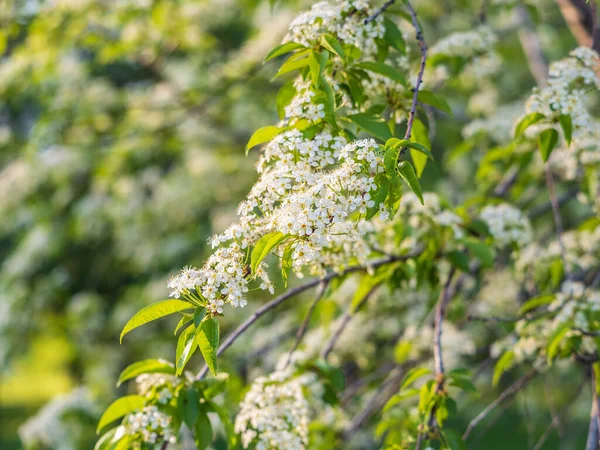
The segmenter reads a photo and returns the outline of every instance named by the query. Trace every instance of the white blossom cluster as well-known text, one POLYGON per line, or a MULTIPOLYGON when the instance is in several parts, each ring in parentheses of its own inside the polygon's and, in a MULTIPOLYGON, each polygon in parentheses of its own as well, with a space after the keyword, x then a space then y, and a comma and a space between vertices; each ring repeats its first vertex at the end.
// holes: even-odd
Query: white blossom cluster
POLYGON ((550 65, 548 78, 545 85, 540 88, 535 88, 526 105, 527 114, 538 112, 545 115, 551 121, 530 129, 533 133, 551 125, 552 120, 556 119, 561 115, 569 115, 572 121, 573 129, 573 140, 585 139, 587 134, 595 129, 593 119, 585 104, 585 100, 589 89, 600 89, 600 79, 594 69, 600 57, 594 50, 584 47, 579 47, 569 53, 567 58, 555 62, 550 65))
POLYGON ((582 338, 576 350, 578 353, 595 354, 596 346, 593 338, 585 334, 595 331, 599 325, 598 320, 592 321, 592 315, 598 316, 600 312, 600 292, 594 289, 586 287, 583 283, 577 282, 565 281, 555 299, 548 307, 548 311, 554 315, 551 320, 530 320, 524 319, 517 321, 515 329, 517 336, 512 335, 494 344, 492 348, 492 354, 497 356, 504 350, 511 349, 514 353, 516 362, 530 361, 538 358, 543 361, 546 357, 545 351, 549 341, 560 327, 567 326, 571 327, 566 333, 564 339, 572 337, 582 338))
POLYGON ((527 217, 518 209, 513 206, 506 203, 495 205, 488 205, 480 212, 480 217, 487 225, 496 245, 501 248, 514 245, 520 248, 528 244, 532 241, 532 230, 531 225, 527 217))
POLYGON ((138 393, 148 397, 155 396, 160 404, 168 404, 173 397, 176 396, 176 387, 182 383, 181 378, 171 375, 157 373, 159 374, 143 374, 136 377, 138 393))
POLYGON ((258 450, 305 450, 308 444, 309 406, 303 392, 303 383, 297 379, 288 380, 286 375, 275 372, 269 376, 256 379, 240 405, 241 409, 235 420, 235 432, 240 434, 244 448, 254 448, 258 450))
POLYGON ((343 0, 335 3, 321 2, 314 4, 310 10, 299 15, 290 23, 288 35, 284 38, 284 42, 295 42, 310 48, 317 43, 323 34, 328 33, 336 37, 344 45, 351 45, 361 50, 364 56, 371 56, 377 53, 376 39, 383 38, 385 30, 381 16, 367 24, 363 21, 373 12, 367 0, 343 0))
POLYGON ((140 440, 145 443, 154 444, 164 441, 171 443, 176 443, 176 431, 172 426, 172 417, 165 413, 159 410, 157 406, 152 405, 145 407, 140 411, 127 415, 124 420, 125 431, 127 435, 134 436, 140 439, 132 445, 140 447, 140 440))
MULTIPOLYGON (((561 239, 565 248, 565 257, 567 266, 576 271, 588 271, 595 267, 597 267, 600 261, 600 225, 594 229, 577 230, 569 231, 562 233, 561 239)), ((558 241, 554 240, 546 245, 541 245, 537 243, 532 243, 525 247, 521 250, 515 264, 516 273, 521 277, 534 276, 537 271, 546 269, 552 262, 561 258, 561 249, 558 241)))
POLYGON ((449 57, 458 57, 466 59, 470 59, 490 53, 497 41, 495 34, 488 26, 481 26, 476 29, 471 31, 453 33, 443 38, 437 42, 431 47, 430 54, 433 58, 436 55, 441 55, 449 57))
MULTIPOLYGON (((377 188, 375 176, 384 171, 381 151, 374 140, 361 140, 349 143, 323 122, 323 129, 309 138, 294 128, 279 134, 267 146, 257 165, 259 179, 238 209, 239 221, 210 240, 215 251, 201 268, 185 268, 168 282, 172 297, 183 297, 215 314, 223 314, 223 305, 244 306, 250 282, 256 279, 261 289, 274 293, 274 287, 268 276, 265 263, 261 263, 254 274, 249 272, 249 250, 266 234, 281 232, 286 239, 274 252, 283 257, 284 245, 291 253, 292 270, 300 277, 304 272, 320 276, 329 268, 341 270, 351 262, 365 262, 371 251, 363 237, 372 228, 363 220, 367 213, 375 207, 384 218, 388 215, 383 204, 376 205, 371 195, 377 188)), ((364 20, 369 13, 366 1, 353 0, 331 4, 320 2, 293 22, 286 40, 307 44, 314 43, 324 33, 334 34, 344 44, 355 45, 362 50, 362 57, 367 57, 376 51, 376 39, 383 36, 384 30, 381 17, 365 26, 364 20)), ((299 120, 322 121, 325 115, 324 106, 310 83, 299 78, 294 83, 296 93, 285 110, 287 125, 299 120)), ((335 90, 340 90, 332 76, 324 75, 335 90)), ((341 96, 341 104, 352 102, 341 96)))
POLYGON ((465 139, 469 139, 481 133, 492 138, 495 142, 500 143, 508 142, 511 138, 515 120, 522 114, 523 106, 522 102, 518 102, 500 106, 497 111, 487 117, 475 119, 467 124, 462 130, 462 135, 465 139))

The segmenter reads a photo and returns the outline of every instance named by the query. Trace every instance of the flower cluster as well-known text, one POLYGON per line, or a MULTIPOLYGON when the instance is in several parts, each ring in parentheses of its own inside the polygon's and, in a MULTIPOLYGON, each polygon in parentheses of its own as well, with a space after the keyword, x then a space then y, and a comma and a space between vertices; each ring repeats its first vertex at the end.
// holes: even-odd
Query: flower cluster
POLYGON ((533 132, 550 126, 555 119, 562 115, 567 115, 571 117, 574 140, 585 139, 587 134, 595 130, 593 118, 585 105, 586 89, 593 88, 600 89, 600 80, 593 67, 598 63, 599 55, 593 50, 582 46, 569 53, 568 58, 552 63, 549 70, 549 74, 546 84, 540 88, 535 88, 532 95, 527 102, 526 107, 527 114, 538 112, 546 116, 549 122, 537 127, 532 127, 533 132))
POLYGON ((430 52, 431 56, 440 55, 451 57, 459 57, 469 59, 488 53, 492 50, 497 40, 496 36, 490 28, 486 26, 481 26, 475 30, 464 32, 456 32, 440 40, 431 48, 430 52))
POLYGON ((525 215, 518 209, 508 204, 504 203, 503 204, 486 206, 480 213, 480 217, 487 225, 496 245, 501 248, 511 245, 521 247, 530 243, 532 239, 532 233, 531 224, 525 215))
POLYGON ((176 387, 182 383, 181 379, 175 376, 166 374, 143 374, 136 377, 136 381, 139 394, 149 397, 156 397, 159 404, 168 404, 172 398, 176 397, 176 387))
POLYGON ((416 196, 410 192, 402 196, 399 209, 398 214, 405 217, 409 224, 416 232, 415 238, 428 232, 432 226, 447 227, 451 229, 455 238, 459 239, 465 236, 462 228, 463 220, 448 208, 443 205, 439 195, 432 193, 424 193, 424 205, 421 204, 416 196))
MULTIPOLYGON (((600 225, 593 229, 588 229, 576 231, 569 231, 562 234, 561 239, 565 249, 565 262, 572 271, 582 271, 586 272, 597 266, 600 260, 600 225)), ((545 272, 553 262, 561 258, 561 248, 558 240, 553 240, 547 245, 542 246, 536 243, 532 243, 522 249, 516 261, 515 267, 517 274, 523 277, 531 277, 535 278, 537 274, 545 272)))
POLYGON ((157 406, 152 405, 145 407, 140 411, 127 415, 124 420, 125 433, 138 439, 133 445, 141 449, 140 441, 145 443, 154 444, 164 441, 171 443, 176 443, 176 431, 172 426, 172 417, 165 413, 159 410, 157 406))
POLYGON ((383 38, 385 30, 381 16, 365 25, 364 21, 372 12, 368 1, 362 0, 343 0, 333 4, 326 2, 319 2, 313 5, 310 10, 299 15, 290 23, 288 35, 284 38, 284 42, 295 42, 310 47, 317 43, 323 34, 329 33, 336 37, 342 44, 354 46, 362 51, 364 55, 373 55, 377 53, 376 39, 383 38))
POLYGON ((255 380, 251 388, 240 405, 241 409, 235 420, 235 431, 240 434, 244 448, 252 447, 258 450, 275 450, 279 449, 300 450, 307 448, 308 442, 309 405, 303 394, 303 385, 298 379, 282 380, 279 373, 275 372, 268 377, 261 377, 255 380))

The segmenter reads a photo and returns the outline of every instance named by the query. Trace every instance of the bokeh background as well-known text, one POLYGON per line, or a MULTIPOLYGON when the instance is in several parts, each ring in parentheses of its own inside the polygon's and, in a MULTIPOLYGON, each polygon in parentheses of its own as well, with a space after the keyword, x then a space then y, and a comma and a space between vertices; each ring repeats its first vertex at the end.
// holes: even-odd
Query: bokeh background
MULTIPOLYGON (((244 144, 256 128, 277 122, 275 95, 282 81, 271 82, 277 63, 262 64, 263 57, 279 42, 294 14, 312 4, 308 1, 225 0, 0 0, 0 247, 0 449, 92 449, 95 424, 103 408, 118 394, 114 384, 119 372, 131 362, 148 357, 174 358, 173 324, 167 320, 144 327, 119 347, 118 336, 123 324, 138 308, 167 296, 166 279, 184 265, 200 265, 207 254, 207 238, 226 227, 235 218, 235 208, 254 181, 254 154, 244 157, 244 144)), ((520 102, 535 83, 525 60, 512 14, 494 18, 502 32, 498 48, 503 65, 488 86, 476 78, 456 80, 445 87, 456 115, 439 124, 433 146, 436 159, 443 162, 462 140, 462 129, 472 118, 492 116, 502 103, 520 102)), ((469 29, 478 12, 479 2, 415 0, 429 42, 454 30, 469 29)), ((538 30, 547 58, 558 59, 576 45, 554 1, 540 0, 538 30)), ((430 165, 424 174, 423 188, 439 190, 456 200, 477 181, 471 174, 477 161, 467 159, 456 165, 430 165)), ((521 448, 528 431, 528 406, 517 402, 503 417, 484 448, 521 448)), ((569 449, 585 438, 588 404, 576 408, 569 449)), ((225 327, 233 325, 249 313, 248 309, 227 315, 225 327)), ((287 333, 273 326, 273 337, 287 333)), ((531 394, 543 398, 541 386, 531 394)), ((553 441, 543 448, 560 448, 553 441)))

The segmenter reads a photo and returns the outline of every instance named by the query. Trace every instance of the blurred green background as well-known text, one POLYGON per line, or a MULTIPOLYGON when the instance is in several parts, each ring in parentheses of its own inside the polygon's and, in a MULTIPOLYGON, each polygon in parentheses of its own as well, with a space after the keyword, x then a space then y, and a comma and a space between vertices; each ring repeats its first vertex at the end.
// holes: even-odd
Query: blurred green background
MULTIPOLYGON (((0 0, 0 299, 0 449, 9 450, 23 448, 17 429, 51 399, 67 394, 44 413, 50 422, 60 414, 61 402, 80 404, 88 425, 74 424, 70 432, 78 447, 26 444, 31 449, 91 448, 99 409, 115 397, 117 374, 130 362, 148 357, 174 359, 173 324, 166 320, 145 327, 119 347, 117 338, 125 321, 142 306, 167 296, 166 279, 185 264, 200 265, 207 253, 206 238, 226 227, 235 218, 235 208, 254 181, 253 155, 244 158, 244 145, 255 128, 276 122, 275 95, 281 82, 270 83, 277 65, 261 63, 266 53, 279 42, 295 13, 313 2, 282 1, 273 6, 266 0, 22 0, 0 0), (89 391, 73 390, 84 385, 89 391)), ((431 41, 453 29, 468 29, 479 8, 469 1, 439 2, 423 0, 416 3, 431 41)), ((506 63, 496 82, 502 103, 517 100, 533 86, 517 37, 507 31, 499 46, 506 63)), ((461 142, 461 128, 469 119, 467 95, 481 89, 476 80, 448 85, 456 118, 439 124, 433 150, 441 156, 461 142)), ((576 45, 553 2, 548 1, 539 30, 549 58, 558 58, 576 45)), ((483 448, 512 448, 508 438, 522 443, 528 431, 522 405, 516 405, 502 420, 483 448)), ((423 187, 467 191, 475 180, 467 175, 477 161, 452 169, 428 167, 423 187)), ((573 428, 573 439, 584 440, 587 420, 584 404, 573 428)), ((227 315, 230 325, 248 313, 243 311, 227 315)), ((552 440, 545 448, 560 448, 552 440)), ((41 426, 30 422, 28 432, 41 426)), ((478 405, 466 412, 476 414, 478 405)))

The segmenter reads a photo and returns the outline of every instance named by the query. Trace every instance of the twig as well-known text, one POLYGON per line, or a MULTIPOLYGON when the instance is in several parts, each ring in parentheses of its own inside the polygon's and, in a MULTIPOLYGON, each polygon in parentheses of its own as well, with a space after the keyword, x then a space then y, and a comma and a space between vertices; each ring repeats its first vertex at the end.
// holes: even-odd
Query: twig
POLYGON ((406 1, 406 6, 410 14, 413 26, 415 30, 416 36, 421 53, 420 66, 413 91, 413 96, 412 103, 407 124, 407 128, 404 139, 410 139, 411 137, 412 129, 416 113, 418 101, 418 92, 423 78, 427 57, 427 51, 428 49, 422 31, 418 22, 417 15, 409 0, 406 1))
POLYGON ((519 317, 515 318, 506 318, 493 316, 487 317, 470 314, 470 315, 467 316, 467 320, 470 321, 492 322, 513 323, 521 319, 519 317))
POLYGON ((391 6, 395 3, 395 0, 389 0, 381 6, 376 12, 364 20, 364 24, 366 25, 371 22, 375 20, 381 15, 391 6))
POLYGON ((590 422, 588 430, 587 440, 585 450, 598 450, 599 446, 600 430, 598 423, 598 411, 596 407, 596 402, 592 402, 592 407, 590 415, 590 422))
POLYGON ((383 364, 378 368, 374 371, 359 379, 354 382, 344 390, 341 394, 340 404, 344 405, 350 401, 360 389, 360 388, 368 384, 382 376, 389 373, 397 364, 392 362, 388 362, 383 364))
POLYGON ((296 338, 290 350, 286 361, 283 368, 286 368, 290 364, 293 354, 297 349, 301 342, 305 334, 315 309, 317 305, 322 298, 324 294, 327 287, 328 282, 322 282, 319 286, 317 294, 308 312, 305 317, 303 322, 296 334, 296 338))
POLYGON ((354 316, 357 311, 362 307, 375 291, 379 286, 375 286, 370 290, 356 306, 352 306, 348 308, 343 317, 339 325, 329 340, 325 345, 321 353, 321 357, 326 360, 333 349, 335 345, 341 336, 344 330, 354 316))
MULTIPOLYGON (((392 255, 361 266, 352 266, 340 273, 336 272, 331 272, 320 279, 315 279, 301 285, 295 287, 282 294, 259 308, 247 319, 231 333, 228 337, 219 347, 217 354, 219 357, 225 351, 252 325, 262 316, 282 303, 305 291, 310 289, 316 286, 322 282, 327 282, 335 278, 343 276, 350 273, 365 271, 371 268, 377 268, 393 262, 404 261, 418 256, 423 250, 403 256, 392 255)), ((202 379, 208 371, 208 366, 205 365, 196 376, 197 380, 202 379)))
POLYGON ((516 180, 519 173, 518 167, 514 164, 506 173, 506 174, 500 182, 494 189, 493 194, 496 197, 504 197, 504 196, 512 186, 516 180))
MULTIPOLYGON (((442 391, 445 382, 444 378, 445 374, 442 351, 442 343, 441 341, 443 324, 448 304, 455 292, 451 289, 455 271, 453 267, 449 274, 446 282, 440 294, 436 308, 434 323, 434 333, 433 348, 434 364, 436 380, 435 391, 436 394, 442 391)), ((417 439, 415 450, 420 450, 425 430, 420 430, 417 439)), ((435 422, 435 406, 431 411, 428 420, 428 428, 431 428, 435 422)))
POLYGON ((519 40, 526 56, 528 66, 537 84, 541 86, 545 81, 548 71, 548 66, 541 47, 540 39, 533 29, 534 28, 529 14, 524 5, 517 5, 516 11, 523 26, 520 27, 518 34, 519 40))
POLYGON ((526 386, 531 379, 538 373, 537 369, 533 368, 504 391, 491 403, 477 416, 471 421, 462 437, 464 442, 466 441, 476 426, 480 423, 497 407, 505 401, 509 399, 521 389, 526 386))
POLYGON ((168 441, 165 441, 161 446, 161 450, 166 450, 168 446, 168 441))
MULTIPOLYGON (((533 220, 543 215, 548 211, 552 210, 552 206, 551 202, 549 202, 533 207, 528 213, 528 219, 533 220)), ((578 190, 570 190, 561 195, 558 199, 558 204, 561 205, 576 197, 578 190)))
POLYGON ((545 170, 546 174, 546 182, 548 190, 553 213, 556 232, 561 254, 561 258, 564 266, 565 276, 568 281, 572 281, 571 272, 569 266, 567 265, 566 252, 562 237, 564 231, 558 201, 556 194, 553 176, 550 167, 549 162, 547 162, 545 170))
POLYGON ((591 369, 591 380, 592 396, 595 407, 596 413, 596 417, 598 432, 598 440, 600 440, 600 397, 598 394, 597 387, 598 381, 596 377, 596 373, 593 367, 591 369))

